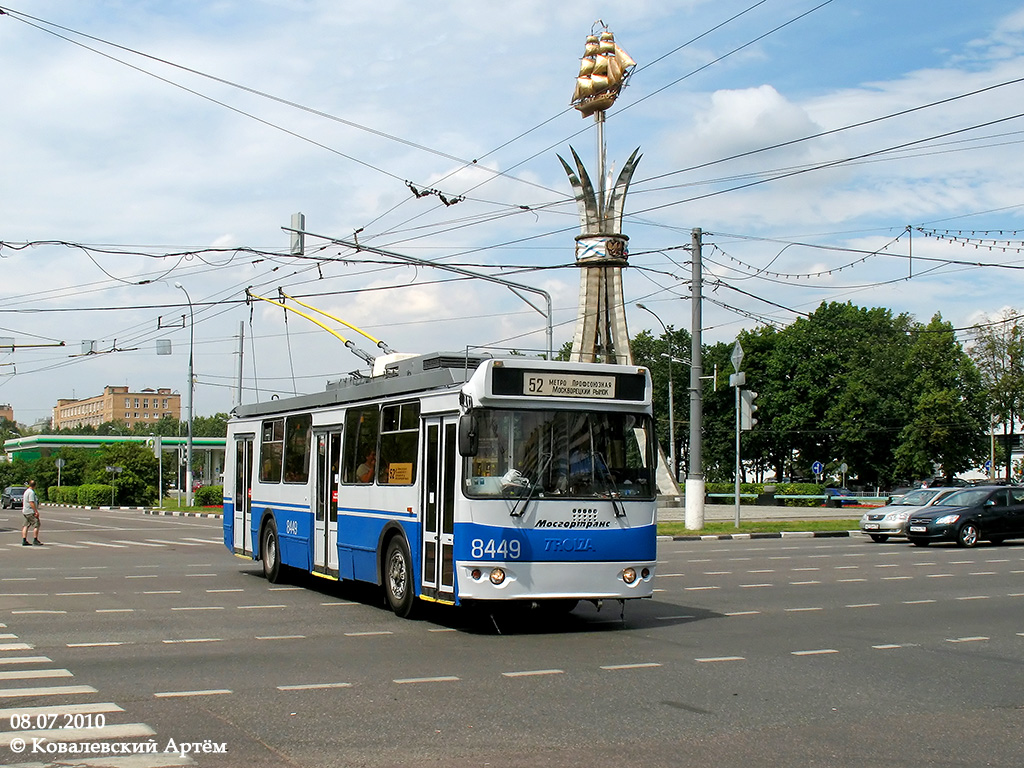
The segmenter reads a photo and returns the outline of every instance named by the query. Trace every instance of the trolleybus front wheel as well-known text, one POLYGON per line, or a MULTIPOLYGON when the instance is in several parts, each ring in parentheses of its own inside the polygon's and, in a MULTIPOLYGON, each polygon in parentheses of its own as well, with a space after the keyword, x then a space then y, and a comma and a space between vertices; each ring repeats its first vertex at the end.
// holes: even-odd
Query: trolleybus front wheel
POLYGON ((388 605, 397 616, 407 618, 412 615, 416 599, 414 594, 412 565, 408 547, 401 536, 396 536, 389 542, 386 552, 383 577, 385 592, 388 605))
POLYGON ((269 583, 280 583, 283 568, 281 564, 279 543, 279 539, 275 523, 271 520, 263 527, 261 553, 264 575, 269 583))

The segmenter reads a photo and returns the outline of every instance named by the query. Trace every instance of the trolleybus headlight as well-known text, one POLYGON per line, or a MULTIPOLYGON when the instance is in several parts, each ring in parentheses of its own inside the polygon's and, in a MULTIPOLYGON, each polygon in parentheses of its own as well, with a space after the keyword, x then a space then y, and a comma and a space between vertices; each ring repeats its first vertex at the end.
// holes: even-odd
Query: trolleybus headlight
POLYGON ((500 585, 504 582, 506 575, 503 569, 499 568, 495 568, 491 570, 489 578, 492 584, 496 585, 500 585))
POLYGON ((631 584, 635 582, 637 577, 636 569, 630 567, 625 569, 622 576, 625 583, 627 584, 631 584))
POLYGON ((479 581, 482 577, 482 571, 478 568, 474 568, 471 573, 471 578, 476 581, 479 581))
POLYGON ((641 577, 644 581, 645 580, 649 579, 650 575, 651 574, 650 569, 645 567, 641 571, 641 577))

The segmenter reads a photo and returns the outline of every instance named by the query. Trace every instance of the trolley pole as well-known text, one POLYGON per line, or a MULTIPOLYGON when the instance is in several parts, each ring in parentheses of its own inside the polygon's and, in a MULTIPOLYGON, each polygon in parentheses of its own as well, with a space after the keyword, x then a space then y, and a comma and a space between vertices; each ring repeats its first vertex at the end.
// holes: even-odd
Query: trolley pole
POLYGON ((701 530, 704 525, 704 508, 705 482, 702 467, 702 399, 701 395, 702 361, 701 313, 702 291, 702 230, 696 227, 692 230, 691 251, 691 347, 690 392, 689 459, 684 493, 685 503, 685 527, 690 530, 701 530))

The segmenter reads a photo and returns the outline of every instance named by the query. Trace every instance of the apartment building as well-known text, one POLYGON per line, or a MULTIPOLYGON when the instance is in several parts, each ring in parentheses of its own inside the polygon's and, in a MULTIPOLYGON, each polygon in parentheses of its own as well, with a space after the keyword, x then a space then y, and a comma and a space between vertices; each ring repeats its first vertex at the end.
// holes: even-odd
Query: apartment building
POLYGON ((56 430, 84 425, 96 426, 109 421, 122 421, 131 427, 140 424, 152 423, 167 416, 179 421, 181 417, 180 395, 169 388, 147 389, 131 392, 127 386, 107 386, 101 395, 83 399, 60 399, 53 411, 52 427, 56 430))

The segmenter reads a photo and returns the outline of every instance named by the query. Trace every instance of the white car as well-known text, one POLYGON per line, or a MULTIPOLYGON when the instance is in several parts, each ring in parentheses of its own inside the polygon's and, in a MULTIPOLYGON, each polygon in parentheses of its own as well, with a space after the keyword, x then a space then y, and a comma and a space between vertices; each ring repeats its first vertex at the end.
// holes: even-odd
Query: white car
POLYGON ((860 531, 868 535, 876 542, 885 542, 892 536, 906 536, 906 524, 911 514, 922 508, 930 506, 951 493, 963 489, 959 488, 932 487, 913 490, 894 499, 889 505, 870 510, 864 514, 860 520, 860 531))

